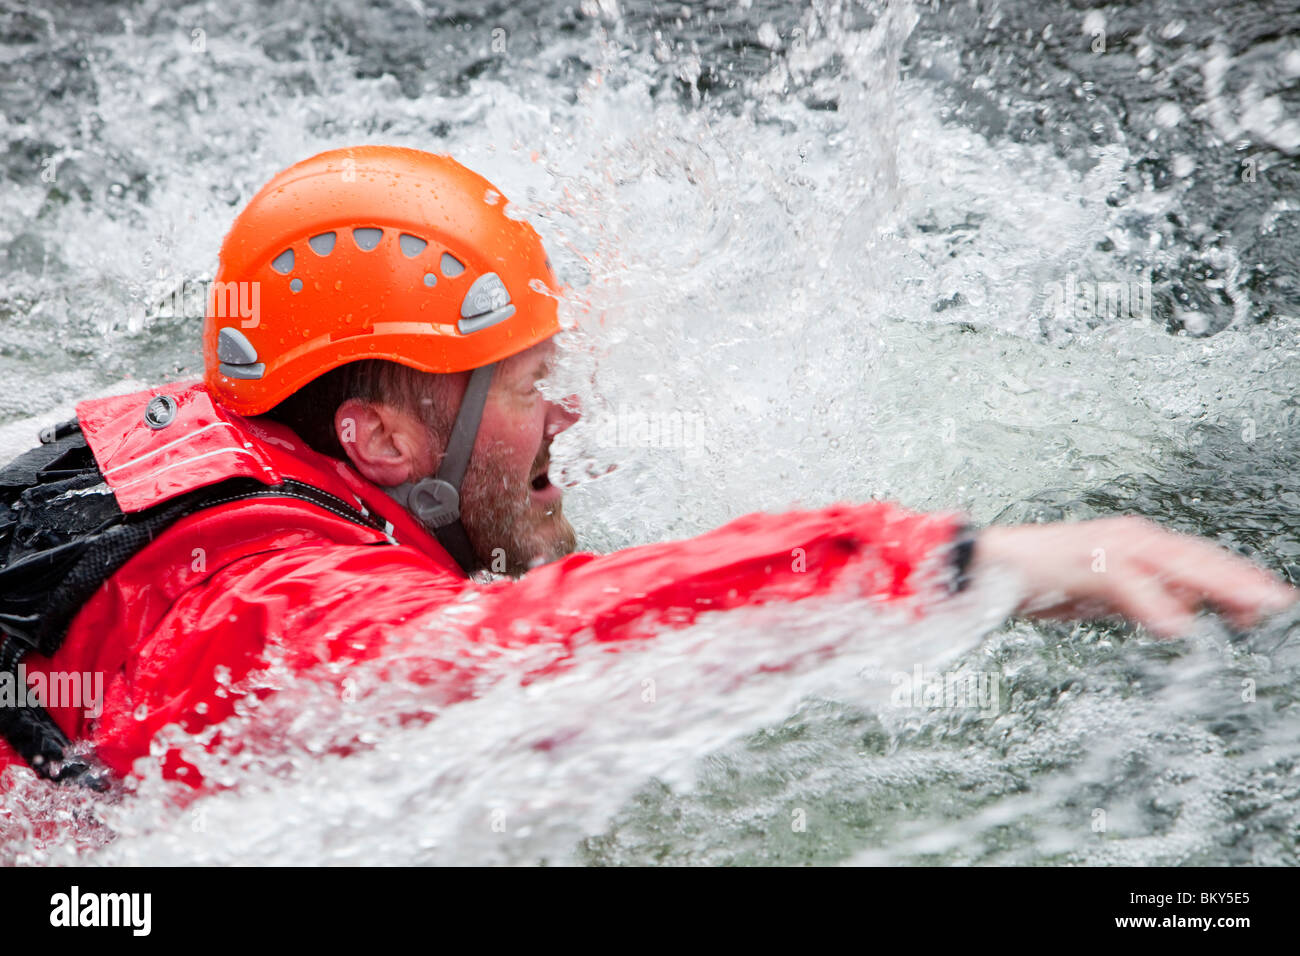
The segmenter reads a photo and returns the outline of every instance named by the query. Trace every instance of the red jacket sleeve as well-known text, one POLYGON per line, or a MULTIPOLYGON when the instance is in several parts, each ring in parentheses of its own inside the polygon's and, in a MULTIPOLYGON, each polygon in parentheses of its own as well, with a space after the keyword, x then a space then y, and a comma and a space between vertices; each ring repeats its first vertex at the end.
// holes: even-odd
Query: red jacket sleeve
POLYGON ((192 733, 233 713, 233 696, 227 689, 275 656, 296 671, 319 670, 342 682, 349 662, 382 657, 383 666, 430 685, 430 705, 435 706, 469 695, 480 665, 509 648, 544 643, 564 652, 579 635, 607 642, 647 635, 659 627, 689 624, 701 612, 840 593, 894 600, 923 594, 932 585, 940 594, 952 579, 949 548, 963 523, 959 514, 914 514, 884 502, 774 515, 753 513, 696 538, 630 548, 607 555, 575 554, 515 579, 480 586, 449 576, 416 550, 404 547, 338 545, 328 542, 250 556, 226 566, 176 602, 138 650, 128 678, 130 711, 106 714, 97 734, 99 750, 121 769, 148 749, 148 740, 165 724, 179 723, 192 733))
POLYGON ((885 502, 860 505, 839 505, 815 511, 748 515, 695 538, 630 548, 607 555, 577 554, 533 571, 518 581, 498 581, 479 590, 474 612, 466 612, 460 622, 482 638, 499 641, 567 638, 584 631, 596 640, 610 641, 645 635, 663 624, 689 624, 701 612, 841 593, 890 601, 919 594, 927 585, 923 568, 928 560, 943 580, 932 581, 946 588, 955 573, 946 563, 950 548, 965 521, 957 514, 915 514, 885 502))
MULTIPOLYGON (((750 514, 695 538, 629 548, 606 555, 580 553, 539 568, 517 580, 503 579, 480 587, 438 572, 412 548, 322 546, 297 548, 236 562, 177 607, 165 625, 191 633, 234 626, 244 633, 271 636, 291 651, 290 664, 297 670, 318 662, 375 656, 397 625, 410 634, 398 643, 420 642, 430 623, 468 643, 511 646, 570 639, 582 632, 601 642, 644 636, 660 626, 689 624, 699 613, 839 593, 891 601, 919 594, 927 585, 925 563, 939 576, 929 583, 945 589, 952 583, 951 546, 964 521, 959 514, 915 514, 884 502, 781 514, 750 514)), ((178 634, 162 638, 173 647, 178 634)))

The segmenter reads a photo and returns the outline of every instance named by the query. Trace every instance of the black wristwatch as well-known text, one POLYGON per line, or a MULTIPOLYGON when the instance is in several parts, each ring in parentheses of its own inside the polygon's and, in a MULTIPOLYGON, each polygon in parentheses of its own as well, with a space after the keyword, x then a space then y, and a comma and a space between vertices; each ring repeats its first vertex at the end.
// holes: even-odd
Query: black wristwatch
POLYGON ((954 539, 952 554, 955 572, 949 593, 960 593, 970 585, 969 570, 973 557, 978 530, 969 524, 964 524, 954 539))

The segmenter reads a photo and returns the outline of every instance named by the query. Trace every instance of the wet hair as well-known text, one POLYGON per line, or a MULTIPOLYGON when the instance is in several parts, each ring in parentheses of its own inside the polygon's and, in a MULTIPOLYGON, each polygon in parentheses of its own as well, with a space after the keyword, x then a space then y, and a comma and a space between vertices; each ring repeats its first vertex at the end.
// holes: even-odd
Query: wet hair
POLYGON ((347 457, 335 429, 335 412, 343 402, 353 398, 367 403, 386 404, 418 414, 444 443, 449 432, 454 409, 449 408, 452 393, 449 386, 456 375, 440 375, 423 372, 388 360, 368 359, 348 363, 321 375, 265 413, 263 417, 281 423, 292 430, 316 452, 346 461, 347 457))

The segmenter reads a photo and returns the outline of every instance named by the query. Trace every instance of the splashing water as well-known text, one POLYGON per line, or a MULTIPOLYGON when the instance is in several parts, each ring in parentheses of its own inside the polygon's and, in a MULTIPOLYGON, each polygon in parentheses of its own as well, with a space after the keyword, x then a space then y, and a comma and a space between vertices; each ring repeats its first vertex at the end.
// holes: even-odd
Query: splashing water
MULTIPOLYGON (((272 172, 321 149, 373 141, 446 151, 490 178, 542 233, 567 283, 565 361, 549 388, 582 395, 586 416, 554 445, 582 547, 599 551, 701 532, 748 511, 880 497, 926 511, 962 507, 981 522, 1139 513, 1235 547, 1297 579, 1300 554, 1297 341, 1294 240, 1296 50, 1244 17, 1230 52, 1193 3, 1082 11, 1037 3, 935 11, 905 3, 795 6, 757 1, 724 12, 606 3, 455 14, 402 2, 360 12, 343 3, 4 13, 8 69, 38 62, 53 80, 4 83, 8 189, 0 197, 6 284, 0 299, 0 363, 14 387, 0 399, 5 449, 22 451, 33 423, 88 393, 197 374, 198 320, 154 308, 172 287, 208 277, 229 219, 272 172), (1083 308, 1055 295, 1066 288, 1124 292, 1125 309, 1083 308), (1116 109, 1105 89, 1126 89, 1130 110, 1116 109)), ((18 780, 0 800, 5 862, 593 862, 1294 863, 1300 789, 1295 618, 1238 638, 1208 618, 1196 638, 1164 645, 1119 624, 997 626, 1014 602, 1015 581, 994 580, 914 621, 861 602, 830 600, 712 616, 615 654, 583 646, 561 676, 520 686, 528 655, 495 664, 475 700, 443 708, 415 686, 357 673, 354 700, 272 670, 258 680, 279 692, 241 713, 245 751, 205 756, 200 769, 225 789, 194 800, 147 770, 132 794, 110 803, 18 780), (979 708, 924 698, 918 674, 984 678, 997 700, 979 708)))

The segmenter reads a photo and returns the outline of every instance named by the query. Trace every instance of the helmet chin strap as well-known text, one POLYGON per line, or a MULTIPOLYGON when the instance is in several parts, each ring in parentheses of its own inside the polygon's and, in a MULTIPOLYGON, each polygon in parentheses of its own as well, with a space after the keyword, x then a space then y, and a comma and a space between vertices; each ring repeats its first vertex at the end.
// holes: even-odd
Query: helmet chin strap
POLYGON ((495 367, 494 363, 474 369, 454 423, 447 447, 436 475, 385 489, 387 493, 416 518, 439 542, 467 574, 471 573, 476 564, 473 550, 460 517, 460 489, 475 442, 495 367))

